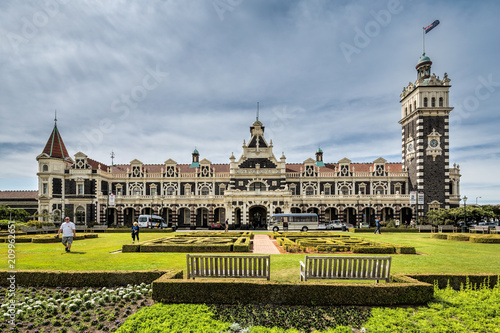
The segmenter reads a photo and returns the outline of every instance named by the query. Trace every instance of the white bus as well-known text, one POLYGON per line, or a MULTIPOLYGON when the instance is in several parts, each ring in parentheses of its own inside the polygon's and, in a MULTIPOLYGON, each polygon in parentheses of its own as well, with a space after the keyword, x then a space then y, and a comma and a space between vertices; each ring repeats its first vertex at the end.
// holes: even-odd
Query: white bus
POLYGON ((288 214, 275 214, 271 216, 268 225, 268 230, 271 230, 275 232, 281 231, 296 230, 307 231, 310 229, 314 230, 318 228, 318 218, 317 214, 311 213, 292 213, 288 214))

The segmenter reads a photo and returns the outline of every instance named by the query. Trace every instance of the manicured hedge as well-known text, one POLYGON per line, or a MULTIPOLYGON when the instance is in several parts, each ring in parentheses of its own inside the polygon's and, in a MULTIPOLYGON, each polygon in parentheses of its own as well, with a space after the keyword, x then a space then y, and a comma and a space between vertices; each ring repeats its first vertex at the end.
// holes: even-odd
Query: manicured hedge
MULTIPOLYGON (((414 228, 406 228, 402 227, 396 228, 388 228, 382 227, 381 229, 381 233, 387 232, 396 233, 418 233, 418 229, 414 228)), ((358 233, 366 233, 371 232, 372 234, 375 230, 375 228, 349 228, 348 230, 349 232, 358 233)))
POLYGON ((498 235, 484 235, 478 236, 480 235, 473 235, 475 236, 470 236, 470 242, 477 243, 493 243, 497 244, 500 243, 500 236, 498 235))
POLYGON ((408 246, 396 245, 394 246, 396 254, 416 254, 416 250, 414 247, 408 246))
POLYGON ((235 252, 249 252, 250 242, 250 238, 248 237, 239 237, 235 242, 233 245, 233 247, 232 251, 235 252))
POLYGON ((188 280, 173 280, 162 277, 153 282, 153 299, 158 302, 167 303, 196 303, 219 304, 265 304, 298 305, 332 306, 345 305, 376 306, 387 306, 425 304, 433 299, 433 285, 414 280, 410 282, 398 283, 339 283, 307 282, 293 282, 285 283, 279 282, 238 280, 234 279, 188 280))
POLYGON ((448 240, 463 241, 469 241, 470 236, 469 235, 461 234, 451 234, 447 235, 447 237, 448 240))
POLYGON ((254 234, 251 232, 225 232, 222 231, 218 232, 200 232, 181 234, 176 234, 175 237, 228 237, 232 238, 239 237, 248 237, 252 239, 254 238, 254 234))
MULTIPOLYGON (((176 278, 180 279, 184 276, 182 271, 167 270, 141 271, 91 271, 87 272, 83 271, 40 271, 18 270, 15 274, 16 285, 24 286, 65 287, 106 287, 125 286, 128 284, 150 283, 162 276, 166 278, 176 278)), ((13 274, 8 271, 0 271, 0 285, 7 286, 10 282, 6 279, 13 274)))
POLYGON ((500 275, 496 274, 463 274, 459 275, 455 274, 406 274, 407 277, 413 278, 419 281, 431 284, 435 284, 440 289, 444 289, 449 285, 452 289, 459 290, 467 286, 467 284, 477 287, 481 286, 482 284, 486 284, 490 288, 492 288, 499 284, 500 284, 500 275))
POLYGON ((447 239, 448 237, 448 235, 447 234, 439 233, 432 233, 434 234, 429 234, 430 238, 437 239, 447 239))
MULTIPOLYGON (((158 229, 156 228, 148 229, 150 228, 140 228, 140 233, 171 233, 175 231, 171 228, 158 229)), ((104 232, 111 233, 131 233, 131 228, 107 228, 104 232)))
POLYGON ((395 250, 394 246, 369 246, 371 247, 365 246, 356 246, 352 248, 352 252, 355 253, 361 253, 380 254, 394 254, 395 250))

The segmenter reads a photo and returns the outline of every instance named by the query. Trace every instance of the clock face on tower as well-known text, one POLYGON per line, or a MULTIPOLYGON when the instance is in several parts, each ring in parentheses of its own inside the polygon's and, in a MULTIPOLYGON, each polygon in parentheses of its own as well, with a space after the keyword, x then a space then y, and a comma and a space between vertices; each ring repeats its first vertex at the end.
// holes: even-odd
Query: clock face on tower
POLYGON ((438 142, 436 139, 432 139, 430 142, 430 146, 434 148, 438 146, 439 143, 438 142))

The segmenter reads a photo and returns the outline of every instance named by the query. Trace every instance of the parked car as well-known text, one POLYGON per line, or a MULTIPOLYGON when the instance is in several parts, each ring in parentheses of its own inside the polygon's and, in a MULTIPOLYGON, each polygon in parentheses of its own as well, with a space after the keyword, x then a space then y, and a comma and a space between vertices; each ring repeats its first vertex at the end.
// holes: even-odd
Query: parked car
POLYGON ((209 227, 210 230, 220 230, 225 229, 225 228, 224 224, 222 224, 219 222, 215 222, 209 225, 209 227))
POLYGON ((360 227, 363 228, 369 228, 370 227, 369 223, 363 222, 361 224, 360 222, 360 227))
POLYGON ((161 216, 153 215, 140 215, 138 219, 138 226, 141 228, 162 228, 167 226, 164 220, 161 216))
POLYGON ((326 227, 329 230, 342 230, 342 226, 346 227, 345 226, 345 224, 344 224, 339 220, 333 220, 328 223, 326 227))

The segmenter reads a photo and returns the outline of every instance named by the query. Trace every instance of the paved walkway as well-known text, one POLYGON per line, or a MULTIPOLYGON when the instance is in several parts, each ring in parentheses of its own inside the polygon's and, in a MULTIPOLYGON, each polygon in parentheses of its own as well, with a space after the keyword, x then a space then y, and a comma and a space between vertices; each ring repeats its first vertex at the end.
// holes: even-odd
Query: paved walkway
POLYGON ((253 243, 253 253, 260 254, 279 254, 280 252, 269 237, 268 235, 263 235, 257 234, 254 236, 253 243))

